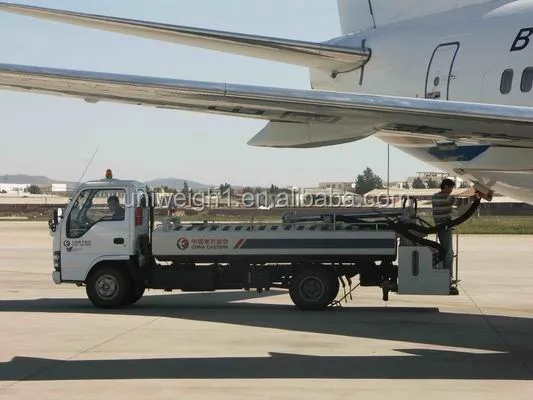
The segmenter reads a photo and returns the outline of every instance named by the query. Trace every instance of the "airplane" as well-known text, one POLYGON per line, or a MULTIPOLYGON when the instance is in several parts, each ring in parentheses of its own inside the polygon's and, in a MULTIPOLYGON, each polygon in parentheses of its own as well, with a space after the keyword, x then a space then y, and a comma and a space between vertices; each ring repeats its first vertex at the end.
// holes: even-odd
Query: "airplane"
POLYGON ((342 35, 323 42, 311 42, 219 31, 0 2, 0 11, 207 49, 307 67, 309 71, 311 90, 302 90, 183 80, 5 64, 0 64, 0 88, 84 99, 90 103, 107 101, 169 109, 191 111, 265 120, 267 124, 247 143, 252 146, 279 148, 308 148, 339 145, 373 136, 424 162, 474 183, 476 189, 486 198, 495 192, 533 205, 533 0, 337 0, 342 35))

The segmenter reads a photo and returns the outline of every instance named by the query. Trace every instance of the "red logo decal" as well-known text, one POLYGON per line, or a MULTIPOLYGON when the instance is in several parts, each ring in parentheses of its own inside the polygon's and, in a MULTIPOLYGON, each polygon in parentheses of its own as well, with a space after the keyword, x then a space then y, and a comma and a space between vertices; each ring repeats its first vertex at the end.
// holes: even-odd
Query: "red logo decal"
POLYGON ((186 250, 189 246, 189 241, 185 238, 179 238, 177 242, 177 247, 181 250, 186 250))

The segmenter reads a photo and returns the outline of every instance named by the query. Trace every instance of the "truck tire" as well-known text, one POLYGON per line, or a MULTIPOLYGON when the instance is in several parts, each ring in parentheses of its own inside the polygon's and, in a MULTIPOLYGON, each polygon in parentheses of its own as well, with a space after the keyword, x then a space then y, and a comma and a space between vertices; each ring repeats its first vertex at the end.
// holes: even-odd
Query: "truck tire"
POLYGON ((326 308, 331 303, 338 293, 339 288, 338 279, 333 273, 324 268, 306 268, 298 272, 292 282, 289 291, 291 299, 296 306, 303 310, 321 310, 326 308))
POLYGON ((332 303, 335 300, 339 293, 340 289, 340 283, 339 278, 335 275, 337 274, 332 273, 334 281, 332 289, 330 298, 329 299, 328 305, 332 303))
POLYGON ((133 283, 127 297, 127 301, 126 301, 125 305, 132 305, 136 303, 137 301, 141 299, 145 291, 145 285, 142 283, 133 283))
POLYGON ((132 297, 133 288, 127 273, 123 268, 110 266, 98 268, 90 274, 87 280, 86 291, 88 297, 95 307, 108 309, 121 307, 125 305, 132 297))

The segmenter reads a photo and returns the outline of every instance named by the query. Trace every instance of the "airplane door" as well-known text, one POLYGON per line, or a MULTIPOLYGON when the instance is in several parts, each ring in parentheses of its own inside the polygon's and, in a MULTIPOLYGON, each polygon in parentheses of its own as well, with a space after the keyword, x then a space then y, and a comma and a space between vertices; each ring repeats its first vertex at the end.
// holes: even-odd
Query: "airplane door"
POLYGON ((449 43, 439 45, 433 52, 428 68, 426 79, 426 98, 449 100, 450 84, 454 77, 452 72, 454 63, 459 47, 459 42, 449 43))

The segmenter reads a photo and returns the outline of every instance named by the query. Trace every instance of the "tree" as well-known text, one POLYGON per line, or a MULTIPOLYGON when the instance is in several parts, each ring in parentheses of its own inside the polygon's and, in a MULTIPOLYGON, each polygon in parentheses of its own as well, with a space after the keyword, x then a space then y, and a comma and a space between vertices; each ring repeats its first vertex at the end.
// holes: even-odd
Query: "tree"
POLYGON ((375 189, 383 189, 383 183, 382 179, 373 172, 371 168, 367 167, 363 172, 364 173, 358 176, 356 182, 356 194, 363 195, 375 189))
POLYGON ((182 192, 185 197, 185 204, 190 205, 191 205, 191 200, 193 196, 194 193, 193 192, 189 187, 187 181, 184 181, 183 183, 183 187, 182 192))
POLYGON ((427 188, 430 189, 436 189, 440 188, 440 186, 436 180, 430 179, 427 183, 427 188))
POLYGON ((426 187, 426 186, 420 177, 416 177, 418 178, 415 178, 412 184, 412 188, 415 189, 425 189, 426 187))
POLYGON ((226 193, 229 189, 231 195, 232 192, 230 184, 226 183, 219 185, 219 189, 222 194, 226 193))
POLYGON ((40 188, 36 185, 32 184, 34 185, 30 185, 27 189, 27 192, 31 194, 41 194, 41 192, 40 188))
POLYGON ((164 186, 159 189, 161 189, 161 193, 168 193, 175 194, 177 193, 177 189, 171 188, 167 186, 164 186))

